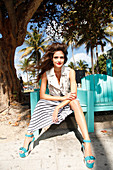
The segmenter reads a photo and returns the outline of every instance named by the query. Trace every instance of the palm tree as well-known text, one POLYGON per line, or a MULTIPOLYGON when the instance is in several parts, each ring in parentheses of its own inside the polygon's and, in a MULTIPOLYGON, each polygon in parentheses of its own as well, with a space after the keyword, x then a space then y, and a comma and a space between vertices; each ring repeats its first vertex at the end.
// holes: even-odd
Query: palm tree
MULTIPOLYGON (((107 36, 110 36, 110 33, 106 33, 104 29, 99 36, 97 40, 97 37, 94 37, 90 39, 85 32, 83 35, 82 34, 76 45, 76 47, 79 47, 84 44, 87 46, 85 46, 87 54, 88 54, 90 49, 91 53, 91 60, 92 70, 92 74, 94 74, 94 69, 93 58, 94 48, 96 47, 97 64, 98 64, 98 47, 96 46, 100 45, 101 47, 102 52, 104 51, 104 47, 106 44, 106 42, 104 42, 106 41, 112 44, 113 44, 111 41, 111 40, 108 39, 107 36), (103 40, 106 40, 104 41, 103 43, 103 40)), ((99 73, 98 67, 97 65, 97 68, 97 69, 99 73)))
POLYGON ((76 67, 76 63, 74 57, 74 48, 76 48, 77 38, 78 34, 76 30, 76 32, 74 31, 70 37, 68 34, 68 32, 66 32, 63 36, 63 40, 64 38, 63 42, 67 44, 67 46, 70 46, 72 51, 72 56, 75 67, 76 67))
POLYGON ((27 81, 28 83, 28 69, 30 64, 28 60, 27 60, 25 57, 23 61, 20 61, 20 65, 18 65, 23 72, 24 73, 26 73, 27 75, 27 81))
POLYGON ((46 46, 45 44, 49 42, 47 39, 47 41, 43 38, 43 34, 41 33, 40 35, 39 31, 33 28, 32 29, 31 28, 32 32, 27 32, 26 36, 25 45, 28 46, 19 51, 20 52, 24 52, 21 56, 20 58, 26 57, 27 56, 28 61, 32 61, 32 63, 34 66, 38 66, 39 61, 41 57, 41 52, 44 53, 44 48, 45 50, 46 46))
POLYGON ((67 45, 71 47, 72 52, 72 56, 74 64, 76 64, 74 57, 74 53, 75 43, 74 39, 71 39, 67 41, 67 45))
POLYGON ((72 68, 74 71, 76 69, 75 64, 72 62, 71 61, 68 65, 68 67, 72 68))
POLYGON ((77 65, 78 70, 85 70, 87 73, 88 65, 84 59, 83 61, 81 60, 79 61, 77 61, 77 63, 78 67, 77 65))
POLYGON ((95 44, 94 41, 95 43, 94 39, 92 42, 92 38, 91 40, 87 32, 83 32, 85 33, 83 34, 79 37, 78 43, 77 41, 76 48, 77 48, 84 44, 85 44, 85 46, 87 54, 89 53, 89 50, 91 50, 91 60, 92 70, 92 74, 94 74, 94 70, 93 57, 93 52, 95 44))
POLYGON ((86 47, 85 47, 88 55, 90 49, 91 53, 91 60, 92 70, 92 74, 94 74, 94 68, 93 59, 94 53, 93 55, 94 51, 94 43, 93 45, 92 41, 89 41, 85 43, 86 45, 86 47))

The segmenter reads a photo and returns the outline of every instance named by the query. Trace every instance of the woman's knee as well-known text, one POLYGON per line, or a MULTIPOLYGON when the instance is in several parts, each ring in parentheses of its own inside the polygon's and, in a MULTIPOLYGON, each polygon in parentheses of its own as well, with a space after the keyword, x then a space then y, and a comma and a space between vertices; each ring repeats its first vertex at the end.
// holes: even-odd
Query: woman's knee
POLYGON ((70 108, 75 112, 79 112, 79 113, 83 112, 79 102, 80 101, 76 99, 70 102, 70 108))
POLYGON ((79 100, 78 99, 74 99, 76 100, 72 100, 70 103, 70 106, 72 107, 75 106, 73 107, 80 106, 79 100))

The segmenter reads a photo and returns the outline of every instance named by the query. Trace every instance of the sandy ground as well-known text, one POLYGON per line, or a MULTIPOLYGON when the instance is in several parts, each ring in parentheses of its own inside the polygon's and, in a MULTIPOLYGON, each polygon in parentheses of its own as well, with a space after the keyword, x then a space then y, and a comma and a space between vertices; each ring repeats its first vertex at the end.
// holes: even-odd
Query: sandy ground
MULTIPOLYGON (((8 109, 0 113, 0 142, 7 142, 12 140, 16 140, 23 139, 23 138, 25 134, 30 121, 31 116, 30 115, 30 111, 29 106, 21 106, 21 105, 17 103, 13 103, 10 108, 8 111, 8 109)), ((95 128, 98 129, 103 129, 113 127, 113 113, 111 112, 109 112, 108 115, 96 115, 95 118, 95 128)), ((74 118, 73 119, 74 121, 74 118)))
POLYGON ((17 103, 13 103, 10 108, 6 110, 1 113, 0 114, 0 141, 2 141, 2 140, 7 142, 8 141, 16 139, 19 140, 17 139, 22 139, 25 134, 26 131, 30 121, 31 116, 30 115, 30 111, 29 106, 21 106, 21 105, 17 103))
MULTIPOLYGON (((21 160, 18 153, 19 148, 23 145, 24 136, 28 127, 30 119, 30 111, 29 106, 22 106, 16 103, 13 103, 8 111, 7 109, 0 114, 0 170, 31 170, 31 169, 35 170, 39 169, 40 170, 48 170, 46 169, 53 170, 71 170, 78 169, 76 170, 88 169, 84 164, 83 159, 83 155, 81 151, 80 152, 81 145, 76 136, 74 131, 70 132, 66 132, 67 128, 72 128, 72 124, 74 125, 73 128, 75 128, 75 124, 74 116, 70 115, 64 122, 60 124, 59 129, 56 128, 52 128, 41 137, 40 140, 36 140, 34 149, 28 157, 21 160)), ((112 152, 113 144, 113 112, 107 112, 105 113, 99 113, 101 115, 95 114, 95 133, 90 133, 92 144, 93 152, 96 159, 95 168, 94 166, 93 170, 113 170, 113 156, 112 152)))

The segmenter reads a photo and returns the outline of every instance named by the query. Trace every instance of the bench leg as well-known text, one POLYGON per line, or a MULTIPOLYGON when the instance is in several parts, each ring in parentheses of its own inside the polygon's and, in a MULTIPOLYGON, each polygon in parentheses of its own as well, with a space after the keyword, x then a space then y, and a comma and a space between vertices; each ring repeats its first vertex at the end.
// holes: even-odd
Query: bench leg
MULTIPOLYGON (((32 115, 34 110, 38 101, 39 101, 39 90, 35 91, 37 92, 31 92, 30 94, 30 98, 31 112, 31 117, 32 115)), ((38 130, 34 132, 33 131, 34 136, 38 136, 39 134, 39 130, 38 130)))
POLYGON ((88 132, 94 132, 94 100, 93 91, 88 91, 87 94, 88 100, 86 101, 88 101, 87 105, 88 103, 88 108, 87 112, 85 116, 88 128, 88 132))

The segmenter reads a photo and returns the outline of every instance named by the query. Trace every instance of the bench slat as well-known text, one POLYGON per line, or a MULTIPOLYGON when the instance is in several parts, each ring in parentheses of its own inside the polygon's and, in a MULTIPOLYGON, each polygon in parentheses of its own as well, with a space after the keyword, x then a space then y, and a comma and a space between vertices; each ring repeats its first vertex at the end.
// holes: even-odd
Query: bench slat
MULTIPOLYGON (((82 87, 82 89, 89 91, 89 90, 93 92, 92 98, 91 99, 91 95, 88 99, 87 109, 90 110, 90 106, 91 104, 93 108, 92 109, 90 113, 87 110, 86 118, 87 116, 87 122, 90 122, 90 116, 88 115, 92 114, 91 118, 92 116, 92 119, 94 115, 94 111, 102 111, 113 110, 113 77, 107 75, 101 74, 93 74, 95 75, 90 75, 85 77, 81 79, 82 87), (92 104, 91 102, 92 100, 92 104)), ((91 130, 88 125, 88 129, 89 131, 91 130)))
POLYGON ((94 91, 95 92, 94 99, 94 103, 103 102, 109 102, 113 101, 113 78, 107 75, 99 74, 94 75, 96 74, 92 75, 90 75, 83 78, 81 82, 82 82, 82 89, 94 91))

